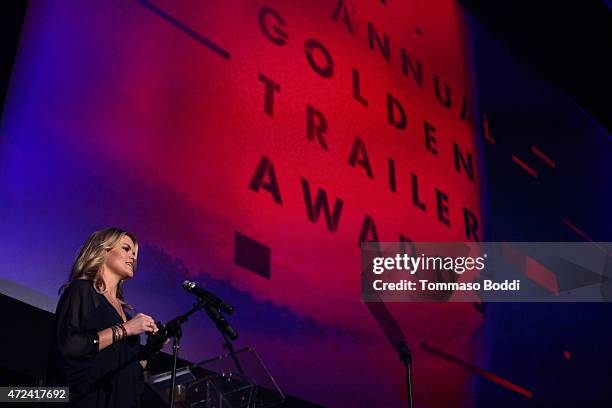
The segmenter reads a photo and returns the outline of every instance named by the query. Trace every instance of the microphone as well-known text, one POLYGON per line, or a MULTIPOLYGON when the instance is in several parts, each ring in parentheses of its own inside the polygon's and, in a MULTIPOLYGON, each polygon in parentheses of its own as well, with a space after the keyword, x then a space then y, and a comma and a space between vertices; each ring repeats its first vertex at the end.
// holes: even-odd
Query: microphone
POLYGON ((223 311, 228 314, 232 314, 234 310, 232 306, 225 303, 218 297, 212 293, 201 288, 191 281, 186 280, 183 284, 184 289, 198 297, 206 303, 215 306, 223 311))
POLYGON ((221 314, 217 309, 211 308, 206 308, 206 312, 216 325, 219 330, 228 335, 231 340, 236 340, 238 336, 237 332, 233 328, 221 314))

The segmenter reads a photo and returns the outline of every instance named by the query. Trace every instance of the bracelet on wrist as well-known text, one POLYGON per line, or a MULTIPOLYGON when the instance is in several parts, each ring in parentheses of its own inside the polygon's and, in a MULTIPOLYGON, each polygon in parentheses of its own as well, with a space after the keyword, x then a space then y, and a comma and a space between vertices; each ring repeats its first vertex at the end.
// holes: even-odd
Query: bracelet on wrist
POLYGON ((111 326, 112 334, 112 344, 116 343, 118 340, 118 329, 115 324, 114 326, 111 326))
POLYGON ((119 326, 120 330, 121 328, 122 334, 122 339, 126 338, 127 336, 127 332, 126 328, 125 328, 123 323, 119 324, 119 326))

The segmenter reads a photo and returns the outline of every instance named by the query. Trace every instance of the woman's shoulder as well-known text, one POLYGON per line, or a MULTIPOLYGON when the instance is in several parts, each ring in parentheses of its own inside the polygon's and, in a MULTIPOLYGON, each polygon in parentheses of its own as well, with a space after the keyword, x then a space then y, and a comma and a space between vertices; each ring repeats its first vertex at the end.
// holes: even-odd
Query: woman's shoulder
POLYGON ((83 286, 89 286, 93 287, 93 280, 84 278, 76 278, 75 280, 74 278, 70 284, 70 285, 83 286))
POLYGON ((76 306, 77 307, 82 307, 79 305, 91 305, 95 304, 95 292, 93 288, 93 283, 91 280, 83 279, 75 279, 67 284, 64 288, 60 296, 56 310, 57 311, 63 310, 68 307, 69 308, 76 306))
POLYGON ((87 293, 94 290, 93 287, 93 281, 89 279, 75 279, 69 283, 65 288, 64 293, 87 293))

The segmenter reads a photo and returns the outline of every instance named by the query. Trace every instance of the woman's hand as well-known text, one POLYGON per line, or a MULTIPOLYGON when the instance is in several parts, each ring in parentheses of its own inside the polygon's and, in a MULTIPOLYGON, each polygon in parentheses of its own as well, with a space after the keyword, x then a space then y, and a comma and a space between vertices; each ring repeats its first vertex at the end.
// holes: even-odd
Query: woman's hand
POLYGON ((142 313, 138 313, 138 314, 124 324, 126 331, 128 336, 132 336, 141 334, 146 332, 154 334, 158 331, 158 327, 155 323, 153 318, 149 316, 142 313))

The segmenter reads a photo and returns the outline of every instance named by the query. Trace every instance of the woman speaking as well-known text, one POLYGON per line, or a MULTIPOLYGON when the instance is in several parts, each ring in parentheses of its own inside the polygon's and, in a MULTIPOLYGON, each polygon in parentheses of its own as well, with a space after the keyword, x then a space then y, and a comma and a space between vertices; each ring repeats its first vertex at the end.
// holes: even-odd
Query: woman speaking
POLYGON ((157 342, 154 349, 140 346, 139 337, 141 333, 155 334, 159 329, 151 316, 139 313, 132 317, 125 311, 131 309, 125 301, 122 282, 133 277, 137 263, 138 244, 133 235, 119 228, 108 228, 93 233, 83 245, 73 265, 68 282, 60 289, 61 297, 57 306, 51 365, 55 384, 69 387, 70 407, 138 407, 143 388, 143 370, 147 359, 162 346, 157 342))

